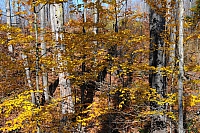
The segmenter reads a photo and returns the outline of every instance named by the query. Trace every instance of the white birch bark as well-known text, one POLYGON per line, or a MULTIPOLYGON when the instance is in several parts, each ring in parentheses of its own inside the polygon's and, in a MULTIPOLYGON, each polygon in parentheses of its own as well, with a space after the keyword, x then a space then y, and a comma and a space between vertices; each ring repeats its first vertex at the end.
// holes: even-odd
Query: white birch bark
MULTIPOLYGON (((96 5, 96 9, 95 7, 93 11, 94 15, 94 18, 93 19, 94 23, 93 32, 95 35, 98 34, 98 29, 97 25, 98 21, 98 8, 97 10, 98 6, 98 0, 95 0, 94 2, 96 5)), ((96 56, 98 47, 98 42, 97 41, 93 41, 95 46, 95 48, 94 52, 95 56, 96 56)), ((84 22, 86 19, 86 10, 87 10, 85 7, 84 12, 84 22)), ((97 61, 96 58, 96 57, 94 59, 95 65, 97 61)), ((95 76, 97 74, 95 71, 95 76)))
MULTIPOLYGON (((10 0, 6 0, 6 13, 7 25, 10 26, 11 26, 11 11, 10 4, 10 0)), ((8 51, 11 53, 13 53, 13 46, 11 45, 8 46, 8 51)), ((11 39, 10 34, 11 33, 7 33, 8 37, 8 41, 9 40, 11 39)))
POLYGON ((38 31, 37 27, 38 29, 37 24, 37 17, 36 8, 34 5, 34 24, 35 36, 35 40, 36 54, 36 90, 39 91, 39 54, 38 39, 38 31))
MULTIPOLYGON (((57 54, 58 58, 59 67, 61 67, 63 63, 62 58, 61 60, 62 53, 64 50, 65 49, 63 44, 59 44, 58 39, 62 40, 63 21, 63 7, 62 3, 57 4, 55 3, 50 5, 51 15, 51 21, 52 31, 54 34, 56 42, 57 47, 61 48, 59 49, 60 51, 58 55, 57 54)), ((61 97, 63 98, 62 105, 62 114, 71 113, 75 112, 74 111, 74 105, 72 100, 72 96, 70 80, 69 79, 65 79, 65 76, 69 76, 69 73, 62 72, 60 71, 58 75, 59 75, 59 79, 60 91, 61 97)))
MULTIPOLYGON (((22 55, 21 56, 24 61, 23 65, 24 63, 26 78, 29 89, 32 89, 32 85, 30 73, 30 68, 28 66, 28 58, 26 54, 22 53, 22 55)), ((33 100, 31 100, 33 104, 36 104, 35 93, 33 92, 31 92, 31 99, 33 100)))
POLYGON ((184 16, 183 12, 184 14, 183 0, 178 0, 179 7, 178 9, 179 13, 178 17, 179 27, 179 33, 178 48, 179 56, 178 54, 179 64, 179 68, 178 85, 178 104, 179 112, 178 110, 179 115, 178 126, 178 132, 180 133, 184 133, 183 120, 183 87, 184 71, 184 59, 183 42, 183 28, 184 20, 184 16))
POLYGON ((30 73, 30 68, 28 66, 28 60, 27 55, 23 53, 22 56, 21 54, 23 61, 24 59, 24 64, 26 76, 27 82, 29 88, 32 88, 32 85, 30 73))
MULTIPOLYGON (((42 3, 41 5, 40 16, 40 24, 41 22, 40 26, 41 32, 40 38, 41 42, 41 56, 46 57, 46 44, 44 40, 44 36, 45 20, 45 7, 42 3)), ((48 102, 49 100, 49 95, 48 80, 48 76, 47 72, 44 71, 42 74, 42 81, 44 93, 45 101, 48 102)), ((42 67, 45 67, 44 64, 41 64, 42 67)))
POLYGON ((10 4, 10 0, 6 0, 6 15, 7 23, 10 27, 11 25, 11 11, 10 4))
MULTIPOLYGON (((37 25, 38 27, 37 22, 37 13, 35 3, 34 6, 34 22, 35 38, 35 46, 36 50, 35 48, 36 52, 36 62, 35 60, 36 64, 36 74, 35 72, 36 76, 36 80, 35 78, 36 82, 36 87, 37 93, 35 94, 36 104, 39 108, 40 104, 40 98, 41 98, 39 94, 39 53, 38 38, 38 29, 37 25)), ((40 126, 37 122, 37 133, 38 133, 42 132, 40 130, 40 126)))

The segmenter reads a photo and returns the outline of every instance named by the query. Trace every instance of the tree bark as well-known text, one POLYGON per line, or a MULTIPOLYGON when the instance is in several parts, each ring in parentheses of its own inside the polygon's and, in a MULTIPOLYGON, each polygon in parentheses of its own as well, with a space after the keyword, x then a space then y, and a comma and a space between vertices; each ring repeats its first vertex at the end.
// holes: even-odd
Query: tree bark
MULTIPOLYGON (((177 47, 176 42, 177 42, 176 33, 177 30, 175 25, 177 21, 177 17, 176 8, 177 7, 176 0, 168 0, 168 13, 167 15, 171 16, 169 17, 168 18, 168 23, 166 24, 169 28, 168 30, 170 31, 169 42, 169 49, 170 47, 169 56, 169 60, 168 64, 170 65, 171 70, 174 71, 176 64, 176 52, 175 52, 177 47), (168 26, 171 24, 173 26, 168 26), (174 3, 176 4, 171 4, 174 3)), ((170 83, 171 81, 170 90, 168 90, 172 93, 174 93, 174 79, 175 75, 174 72, 172 72, 171 76, 171 80, 170 83)), ((170 133, 173 133, 173 127, 175 127, 175 125, 171 122, 174 121, 170 119, 169 125, 170 129, 170 133)), ((170 108, 170 112, 174 111, 173 110, 171 105, 168 107, 170 108)))
MULTIPOLYGON (((41 23, 40 25, 41 33, 40 37, 41 41, 41 56, 46 57, 46 43, 44 41, 44 35, 45 21, 46 21, 45 18, 45 8, 44 4, 41 4, 40 17, 40 23, 41 23)), ((49 100, 49 95, 48 80, 48 76, 47 71, 46 73, 44 68, 44 72, 42 74, 42 78, 43 88, 45 100, 47 103, 49 100)), ((45 68, 44 64, 41 64, 41 66, 45 68)))
MULTIPOLYGON (((37 14, 35 4, 34 7, 34 23, 35 37, 35 46, 36 50, 35 48, 36 52, 36 56, 35 54, 36 58, 36 65, 35 63, 36 67, 36 90, 39 91, 39 53, 38 38, 38 34, 37 19, 37 14)), ((36 95, 38 95, 38 99, 35 99, 38 101, 36 101, 39 107, 40 102, 39 104, 39 94, 36 95)))
POLYGON ((10 4, 10 0, 6 0, 6 15, 7 23, 10 27, 11 25, 11 11, 10 4))
MULTIPOLYGON (((36 98, 35 102, 38 107, 40 107, 41 103, 40 102, 39 85, 39 52, 38 37, 38 32, 37 17, 37 13, 35 3, 35 1, 33 1, 34 7, 33 6, 34 12, 34 22, 35 38, 35 45, 36 55, 35 53, 36 58, 35 65, 36 69, 34 70, 36 70, 35 75, 36 73, 36 80, 35 78, 36 82, 36 91, 37 91, 35 95, 35 100, 36 98)), ((42 132, 40 130, 40 126, 38 122, 37 123, 37 133, 38 133, 42 132)))
POLYGON ((183 12, 184 14, 183 0, 179 0, 178 2, 179 6, 179 10, 178 8, 179 14, 178 18, 179 26, 179 35, 178 48, 179 56, 178 54, 179 64, 179 68, 178 85, 178 105, 179 109, 177 110, 179 110, 178 114, 179 112, 178 128, 178 132, 180 133, 184 133, 183 120, 183 86, 184 70, 184 58, 183 41, 183 31, 184 17, 183 12))
POLYGON ((14 14, 16 13, 18 9, 17 10, 18 6, 17 8, 17 1, 19 0, 13 0, 13 13, 14 15, 13 20, 13 24, 11 25, 16 26, 17 26, 17 15, 14 14))
MULTIPOLYGON (((152 66, 153 66, 158 70, 154 71, 150 71, 149 79, 150 87, 156 89, 157 93, 161 95, 161 97, 164 97, 166 92, 166 76, 165 78, 162 74, 161 68, 166 66, 165 59, 165 54, 164 49, 165 45, 162 37, 161 36, 162 33, 165 29, 164 24, 165 26, 165 18, 159 14, 154 11, 155 10, 150 9, 150 39, 151 37, 150 44, 150 45, 149 65, 152 66)), ((152 117, 151 128, 151 132, 154 133, 164 133, 166 132, 166 128, 165 117, 161 115, 155 115, 152 117)), ((151 109, 154 110, 160 111, 164 110, 165 107, 163 106, 158 106, 156 103, 152 102, 151 105, 151 109)))
POLYGON ((28 87, 31 88, 32 88, 32 85, 30 73, 30 68, 28 66, 28 59, 27 55, 25 55, 24 53, 21 55, 23 60, 24 60, 24 64, 23 62, 25 69, 26 76, 28 87))
MULTIPOLYGON (((10 0, 6 0, 6 13, 7 25, 10 26, 11 26, 11 13, 10 0)), ((13 45, 9 45, 8 48, 9 53, 10 51, 10 54, 13 54, 13 45)), ((7 33, 8 37, 8 41, 11 40, 10 34, 12 33, 7 33)), ((11 59, 12 59, 12 58, 11 57, 11 59)))
MULTIPOLYGON (((64 23, 63 20, 63 3, 55 3, 53 4, 50 5, 51 14, 50 12, 52 31, 54 33, 57 47, 59 47, 59 51, 60 51, 57 56, 58 56, 58 59, 59 67, 61 67, 63 62, 61 59, 62 53, 62 51, 63 53, 65 48, 63 44, 59 44, 59 39, 62 40, 62 36, 63 24, 64 23)), ((70 80, 68 78, 66 81, 65 76, 69 76, 69 73, 61 72, 59 72, 59 78, 60 92, 62 99, 63 97, 62 106, 62 114, 71 113, 75 112, 74 111, 74 105, 72 100, 72 96, 70 80)))

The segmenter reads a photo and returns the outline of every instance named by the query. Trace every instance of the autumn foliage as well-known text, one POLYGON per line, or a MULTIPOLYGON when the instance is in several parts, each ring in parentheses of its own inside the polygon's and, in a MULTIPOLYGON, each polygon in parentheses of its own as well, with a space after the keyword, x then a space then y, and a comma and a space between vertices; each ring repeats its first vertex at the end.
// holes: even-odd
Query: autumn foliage
MULTIPOLYGON (((51 21, 47 19, 45 28, 41 29, 40 24, 40 3, 45 4, 42 8, 54 3, 68 3, 61 0, 47 2, 42 0, 35 2, 30 0, 24 1, 17 1, 20 10, 14 13, 24 24, 13 26, 9 26, 4 23, 0 23, 0 75, 1 79, 0 84, 0 132, 37 132, 39 128, 41 132, 82 132, 80 131, 99 133, 110 132, 125 132, 129 133, 138 132, 145 133, 150 131, 152 116, 156 114, 165 116, 167 124, 167 130, 172 129, 174 132, 177 128, 178 110, 177 92, 178 70, 177 46, 178 32, 176 34, 174 41, 170 40, 171 29, 177 27, 177 23, 172 14, 175 9, 175 3, 171 2, 170 9, 166 8, 166 0, 156 4, 149 1, 145 1, 156 11, 157 5, 161 4, 162 6, 160 14, 168 21, 165 26, 165 30, 161 35, 165 44, 164 50, 166 55, 166 67, 154 67, 149 65, 149 47, 150 39, 148 13, 145 12, 138 6, 133 7, 128 1, 115 1, 97 0, 96 2, 84 1, 86 5, 84 3, 71 5, 68 8, 73 17, 69 18, 65 12, 63 30, 58 33, 62 35, 61 39, 56 40, 55 33, 51 29, 51 21), (65 79, 69 81, 72 89, 72 100, 74 107, 72 112, 65 114, 61 113, 61 107, 63 102, 68 101, 68 96, 62 98, 60 90, 60 84, 55 80, 59 80, 59 73, 65 73, 65 79), (161 71, 163 76, 167 77, 166 93, 163 98, 154 88, 150 88, 149 81, 149 75, 151 71, 157 72, 161 71), (44 41, 47 49, 46 56, 39 55, 39 92, 36 88, 36 46, 39 46, 39 53, 42 50, 41 45, 44 41), (48 86, 50 89, 50 101, 44 101, 43 81, 42 76, 44 72, 48 73, 48 86), (34 17, 33 10, 33 6, 38 7, 36 29, 34 28, 34 17), (157 110, 152 110, 152 103, 165 107, 163 111, 157 110), (33 103, 33 93, 40 100, 39 104, 33 103), (170 58, 173 49, 176 55, 171 63, 170 58), (97 10, 98 22, 94 24, 94 15, 97 10), (37 29, 38 35, 44 34, 43 41, 35 35, 37 29), (84 22, 83 9, 87 9, 86 14, 86 22, 84 22), (14 46, 14 52, 9 52, 8 46, 14 46), (98 28, 98 33, 94 33, 94 28, 98 28), (60 50, 60 45, 64 45, 64 50, 60 50), (170 46, 174 44, 176 45, 175 50, 170 46), (30 73, 30 80, 27 76, 27 72, 30 73), (114 29, 118 27, 118 32, 114 29)), ((199 62, 200 58, 199 47, 199 25, 198 21, 199 13, 199 6, 195 6, 192 10, 192 15, 185 17, 184 30, 185 73, 184 86, 184 110, 185 114, 184 123, 184 127, 187 132, 200 132, 199 121, 199 105, 200 101, 199 86, 199 73, 200 69, 199 62)), ((0 18, 5 19, 2 14, 0 18)))

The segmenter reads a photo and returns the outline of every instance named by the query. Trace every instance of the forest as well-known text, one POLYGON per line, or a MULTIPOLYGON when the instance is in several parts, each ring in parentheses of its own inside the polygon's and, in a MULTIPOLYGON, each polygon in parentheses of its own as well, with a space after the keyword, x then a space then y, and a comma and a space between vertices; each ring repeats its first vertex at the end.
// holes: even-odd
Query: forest
POLYGON ((200 0, 86 0, 81 1, 69 0, 0 0, 0 7, 0 127, 0 132, 5 133, 115 133, 200 133, 200 50, 199 46, 200 30, 200 0))

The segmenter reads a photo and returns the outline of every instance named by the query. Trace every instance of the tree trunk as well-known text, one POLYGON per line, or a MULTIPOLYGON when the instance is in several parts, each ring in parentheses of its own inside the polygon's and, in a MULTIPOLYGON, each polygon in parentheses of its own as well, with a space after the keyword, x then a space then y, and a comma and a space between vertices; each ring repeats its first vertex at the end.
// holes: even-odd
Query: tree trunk
MULTIPOLYGON (((36 74, 35 72, 36 76, 36 80, 35 78, 36 82, 36 91, 37 91, 35 95, 36 102, 35 100, 35 102, 38 107, 40 107, 40 103, 41 105, 40 101, 39 86, 39 52, 38 37, 38 29, 37 25, 38 27, 37 22, 37 13, 35 3, 34 5, 34 22, 35 38, 35 48, 36 52, 35 56, 36 56, 35 66, 36 74)), ((38 133, 42 132, 40 130, 40 126, 38 122, 37 123, 37 133, 38 133)))
MULTIPOLYGON (((151 37, 150 44, 150 45, 149 65, 152 66, 153 66, 158 70, 156 71, 151 71, 149 77, 149 79, 150 87, 156 89, 157 93, 161 95, 161 97, 164 97, 166 92, 166 76, 165 78, 162 74, 161 68, 166 66, 165 61, 164 42, 162 36, 161 38, 161 34, 165 29, 164 24, 165 26, 165 21, 164 17, 159 14, 157 14, 154 10, 150 9, 150 39, 151 37)), ((154 133, 164 133, 166 132, 166 128, 165 117, 161 115, 154 115, 152 119, 151 128, 151 132, 154 133)), ((165 107, 163 106, 159 106, 155 103, 152 102, 151 104, 151 108, 152 110, 163 111, 165 107)))
MULTIPOLYGON (((11 11, 10 4, 10 0, 6 0, 6 11, 7 25, 10 26, 11 26, 11 11)), ((13 46, 11 45, 8 46, 8 52, 9 50, 10 54, 13 54, 13 46)), ((8 41, 11 39, 10 34, 11 33, 7 33, 8 37, 8 41)), ((11 57, 11 59, 12 59, 12 58, 11 57)))
MULTIPOLYGON (((45 8, 44 4, 41 4, 40 17, 40 22, 41 36, 40 35, 41 43, 41 56, 46 57, 46 43, 44 41, 44 35, 45 19, 45 8)), ((48 80, 48 76, 47 71, 46 73, 44 68, 44 72, 42 74, 42 78, 43 88, 45 100, 47 103, 49 100, 49 95, 48 80)), ((45 68, 44 64, 41 64, 41 66, 45 68)))
MULTIPOLYGON (((63 29, 63 3, 56 4, 55 2, 55 4, 51 4, 50 6, 51 14, 50 12, 52 31, 54 33, 57 47, 59 47, 59 51, 60 51, 57 56, 58 56, 58 58, 59 68, 60 66, 61 68, 63 60, 62 62, 61 58, 62 54, 62 51, 63 53, 65 48, 63 44, 59 44, 59 39, 62 40, 62 33, 61 33, 63 29)), ((65 76, 69 76, 69 73, 61 72, 59 72, 59 78, 60 92, 62 99, 63 97, 62 106, 62 114, 71 113, 75 112, 74 111, 74 105, 72 100, 72 96, 70 80, 68 78, 66 81, 65 76)))
POLYGON ((13 20, 13 24, 11 25, 16 26, 17 26, 17 15, 14 14, 16 13, 18 9, 17 10, 18 6, 17 8, 17 1, 19 0, 13 0, 13 13, 14 15, 13 20))
POLYGON ((32 88, 32 85, 30 73, 30 68, 28 66, 28 59, 27 55, 25 55, 24 53, 21 55, 23 60, 24 60, 24 64, 26 76, 27 82, 29 89, 32 88))
POLYGON ((10 4, 10 0, 6 0, 6 13, 7 23, 10 27, 11 25, 11 11, 10 4))
MULTIPOLYGON (((36 90, 39 91, 39 52, 38 39, 38 35, 37 20, 37 14, 35 4, 34 7, 34 23, 35 37, 35 46, 36 50, 35 48, 36 52, 36 56, 35 54, 36 58, 36 65, 35 63, 36 67, 36 90)), ((39 99, 36 100, 38 101, 36 101, 39 107, 39 99)), ((40 95, 38 94, 37 94, 38 96, 40 95)))
POLYGON ((179 64, 179 68, 178 85, 178 102, 179 112, 178 129, 179 133, 183 133, 184 132, 183 123, 183 86, 184 70, 184 59, 183 42, 183 29, 184 17, 183 12, 184 14, 183 0, 179 0, 178 2, 179 6, 178 10, 179 12, 178 20, 179 24, 179 35, 178 48, 179 56, 178 54, 179 64))
MULTIPOLYGON (((176 10, 177 4, 172 5, 171 3, 176 2, 175 0, 167 0, 169 1, 167 2, 171 4, 168 4, 168 13, 170 17, 168 19, 168 23, 166 24, 167 26, 171 24, 173 26, 169 26, 170 35, 169 40, 169 44, 170 42, 169 47, 170 48, 169 55, 169 61, 168 65, 169 64, 172 71, 174 71, 176 65, 175 61, 176 63, 176 52, 175 52, 177 47, 176 42, 177 41, 176 34, 176 28, 175 23, 176 25, 177 17, 176 10), (170 10, 171 8, 171 12, 170 10)), ((174 93, 174 80, 175 76, 174 72, 172 72, 171 77, 171 81, 170 90, 168 90, 172 93, 174 93)), ((170 119, 169 128, 170 126, 170 133, 173 133, 173 127, 177 126, 172 123, 172 121, 174 120, 170 119)), ((170 104, 170 112, 174 111, 172 110, 172 106, 170 104)))

